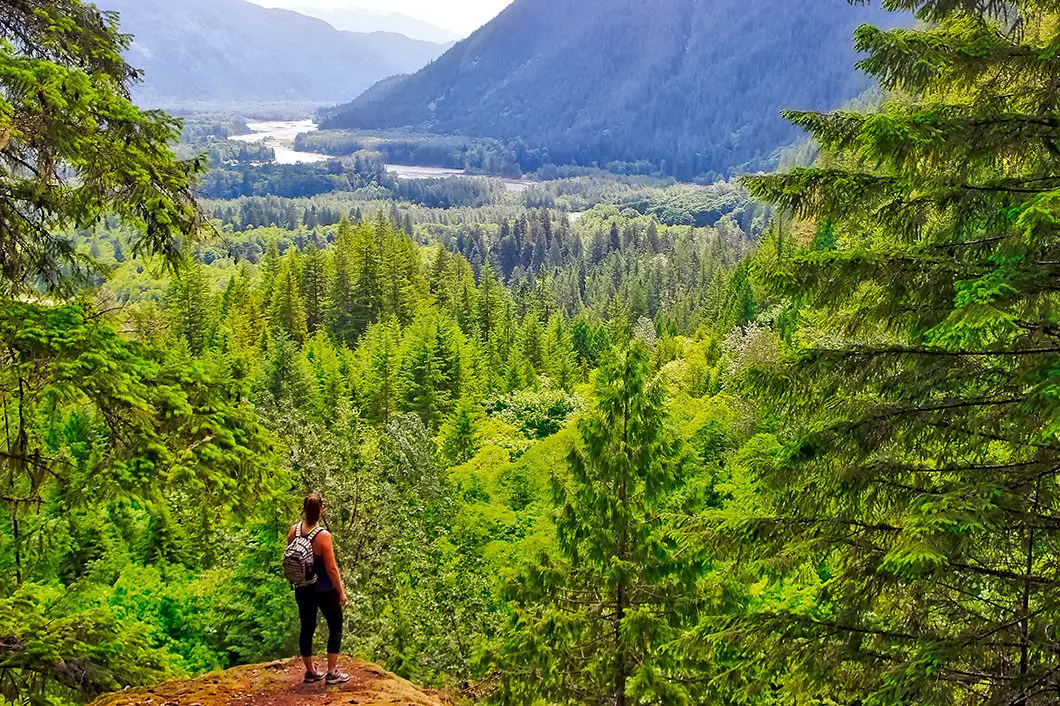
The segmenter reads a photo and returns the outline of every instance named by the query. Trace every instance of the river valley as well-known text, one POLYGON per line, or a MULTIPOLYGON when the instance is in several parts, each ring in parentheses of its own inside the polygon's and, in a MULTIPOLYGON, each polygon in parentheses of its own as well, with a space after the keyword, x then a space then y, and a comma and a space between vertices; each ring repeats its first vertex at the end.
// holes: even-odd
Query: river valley
MULTIPOLYGON (((253 133, 231 137, 231 139, 243 142, 263 142, 274 150, 277 164, 315 163, 334 158, 324 154, 294 150, 295 139, 299 134, 316 131, 318 126, 311 120, 297 120, 293 121, 248 121, 247 126, 253 133)), ((460 170, 432 166, 387 164, 385 169, 400 178, 415 180, 454 177, 477 178, 496 178, 502 181, 509 192, 520 193, 531 187, 533 182, 526 179, 512 179, 479 175, 468 175, 460 170)))

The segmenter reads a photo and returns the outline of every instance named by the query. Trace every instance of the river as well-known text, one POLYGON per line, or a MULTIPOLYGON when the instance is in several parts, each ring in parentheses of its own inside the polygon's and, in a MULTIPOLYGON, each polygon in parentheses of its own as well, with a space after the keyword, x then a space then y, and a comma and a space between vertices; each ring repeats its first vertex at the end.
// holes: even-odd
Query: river
POLYGON ((248 122, 247 126, 253 134, 236 136, 230 139, 245 142, 263 142, 274 150, 277 164, 315 163, 329 159, 327 155, 308 152, 301 152, 294 149, 295 138, 298 134, 315 131, 318 126, 311 120, 299 121, 272 121, 248 122))
MULTIPOLYGON (((244 142, 263 142, 274 150, 277 163, 285 164, 314 163, 334 158, 327 155, 317 153, 297 151, 293 147, 298 134, 316 131, 318 127, 311 119, 298 121, 251 121, 246 123, 252 134, 231 137, 231 139, 244 142)), ((387 171, 400 178, 414 180, 453 177, 488 178, 476 175, 467 175, 460 170, 428 166, 386 164, 387 171)), ((521 179, 500 179, 509 192, 520 193, 530 188, 533 182, 521 179)))

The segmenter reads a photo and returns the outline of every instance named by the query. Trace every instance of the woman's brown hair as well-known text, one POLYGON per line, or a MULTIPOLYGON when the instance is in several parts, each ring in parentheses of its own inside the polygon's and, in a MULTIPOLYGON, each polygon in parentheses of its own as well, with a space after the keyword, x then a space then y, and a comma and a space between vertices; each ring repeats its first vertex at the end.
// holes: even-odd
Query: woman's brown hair
POLYGON ((311 525, 316 525, 320 520, 323 503, 320 495, 314 492, 307 495, 304 500, 303 506, 303 510, 306 521, 311 525))

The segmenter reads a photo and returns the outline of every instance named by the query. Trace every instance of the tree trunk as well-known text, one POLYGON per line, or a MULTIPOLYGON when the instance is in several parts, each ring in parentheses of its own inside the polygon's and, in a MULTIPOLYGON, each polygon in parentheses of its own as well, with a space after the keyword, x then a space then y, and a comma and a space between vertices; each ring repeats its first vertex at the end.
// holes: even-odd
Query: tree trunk
MULTIPOLYGON (((1028 519, 1025 575, 1029 578, 1025 580, 1023 589, 1021 605, 1022 618, 1020 624, 1020 650, 1019 673, 1021 678, 1019 688, 1019 695, 1014 702, 1014 706, 1025 706, 1028 702, 1027 686, 1025 680, 1029 670, 1030 614, 1030 601, 1031 585, 1029 577, 1032 575, 1034 567, 1034 529, 1032 523, 1028 519)), ((1035 489, 1034 504, 1038 505, 1040 490, 1040 481, 1035 489)))
MULTIPOLYGON (((615 630, 616 653, 615 674, 615 706, 625 706, 626 701, 625 690, 627 675, 625 647, 622 642, 621 631, 626 607, 625 578, 620 578, 617 586, 616 597, 615 630)), ((623 452, 627 460, 627 465, 631 465, 633 460, 629 442, 629 427, 630 407, 627 387, 627 397, 623 401, 623 429, 622 434, 623 452)), ((617 552, 620 560, 626 561, 628 552, 628 529, 624 520, 620 524, 617 552)), ((619 500, 624 510, 628 500, 628 483, 629 477, 627 468, 620 479, 619 500)))
POLYGON ((615 669, 615 706, 625 706, 626 700, 625 693, 626 677, 626 670, 625 649, 622 643, 621 630, 625 609, 624 581, 620 581, 617 590, 617 598, 615 622, 615 638, 617 651, 615 669))

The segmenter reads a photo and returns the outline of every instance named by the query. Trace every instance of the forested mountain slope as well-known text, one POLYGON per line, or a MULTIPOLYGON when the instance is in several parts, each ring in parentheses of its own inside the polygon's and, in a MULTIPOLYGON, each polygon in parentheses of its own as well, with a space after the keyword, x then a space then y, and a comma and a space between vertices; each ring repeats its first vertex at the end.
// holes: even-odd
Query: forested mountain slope
POLYGON ((325 124, 329 128, 383 128, 411 126, 426 130, 522 140, 531 148, 540 148, 543 161, 589 163, 648 161, 679 178, 766 161, 777 147, 792 141, 799 132, 780 118, 781 108, 825 108, 838 106, 870 85, 854 68, 851 31, 863 21, 891 24, 901 18, 876 8, 853 8, 840 0, 657 0, 517 0, 501 15, 416 74, 373 90, 327 114, 325 124))
POLYGON ((135 35, 128 57, 131 64, 144 70, 145 81, 135 91, 141 101, 167 104, 183 102, 296 101, 330 102, 350 99, 375 82, 393 74, 414 71, 441 54, 445 46, 384 32, 363 33, 340 31, 323 21, 286 10, 269 9, 241 0, 98 0, 99 8, 120 11, 122 31, 135 35))

